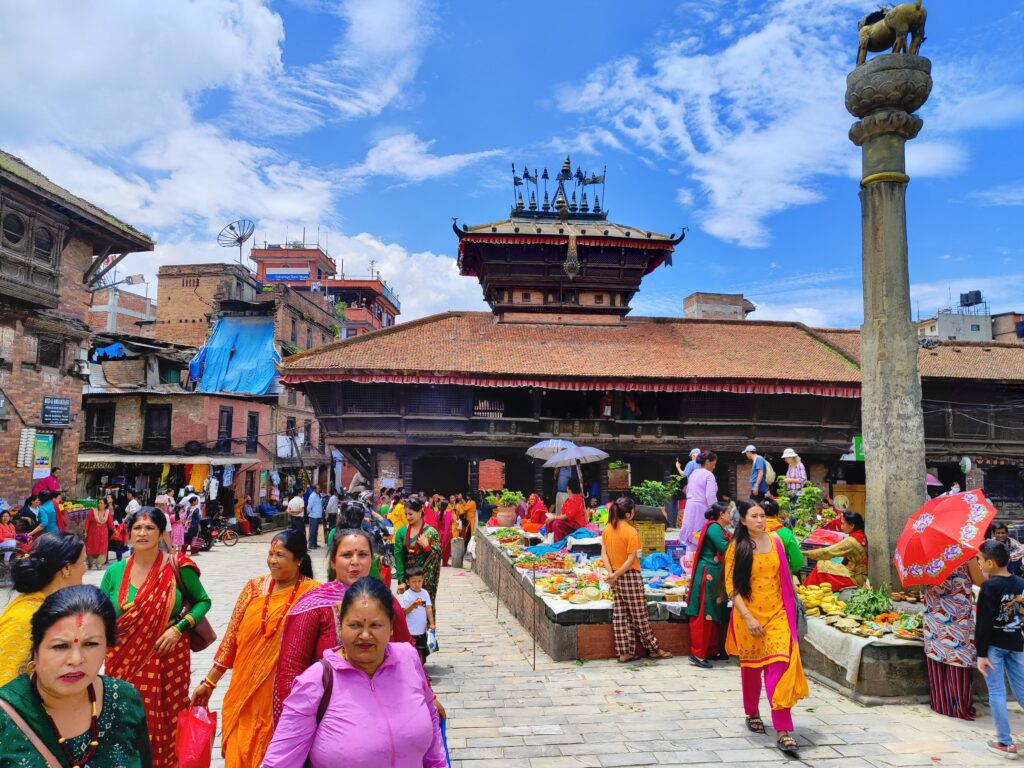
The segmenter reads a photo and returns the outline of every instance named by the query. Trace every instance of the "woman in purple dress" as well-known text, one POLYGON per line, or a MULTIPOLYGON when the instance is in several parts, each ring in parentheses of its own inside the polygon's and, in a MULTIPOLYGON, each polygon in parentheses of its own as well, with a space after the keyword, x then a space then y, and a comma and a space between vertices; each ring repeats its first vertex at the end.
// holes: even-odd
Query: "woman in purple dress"
POLYGON ((680 536, 679 543, 686 547, 688 553, 694 553, 697 548, 696 534, 702 529, 705 523, 705 512, 718 502, 718 485, 713 473, 717 462, 717 455, 713 452, 707 451, 700 454, 696 459, 699 467, 690 474, 686 489, 686 502, 680 536))

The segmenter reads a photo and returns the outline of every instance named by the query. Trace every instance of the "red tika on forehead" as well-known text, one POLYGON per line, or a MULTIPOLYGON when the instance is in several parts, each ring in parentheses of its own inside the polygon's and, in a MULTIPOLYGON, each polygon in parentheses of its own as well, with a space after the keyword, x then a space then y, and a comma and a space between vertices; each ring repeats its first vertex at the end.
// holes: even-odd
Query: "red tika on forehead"
POLYGON ((76 627, 80 629, 83 627, 85 618, 85 613, 80 613, 76 615, 76 627))

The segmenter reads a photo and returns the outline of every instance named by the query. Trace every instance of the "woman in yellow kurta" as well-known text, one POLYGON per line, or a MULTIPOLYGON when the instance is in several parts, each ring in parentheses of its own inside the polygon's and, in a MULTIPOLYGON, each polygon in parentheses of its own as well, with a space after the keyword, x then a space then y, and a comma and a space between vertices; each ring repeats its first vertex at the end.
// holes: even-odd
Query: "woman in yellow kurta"
POLYGON ((276 535, 272 541, 267 561, 270 574, 250 581, 241 592, 227 630, 215 656, 214 666, 192 695, 192 706, 207 706, 213 690, 227 669, 233 669, 231 681, 223 702, 221 743, 227 768, 254 768, 260 764, 273 734, 272 706, 274 681, 281 639, 280 632, 286 614, 301 596, 319 585, 312 577, 312 569, 305 538, 299 531, 289 529, 276 535))
POLYGON ((796 625, 797 614, 796 597, 783 544, 777 535, 765 530, 765 512, 761 506, 738 503, 740 522, 725 555, 725 584, 727 593, 733 601, 733 610, 726 642, 726 652, 740 658, 742 688, 747 727, 757 734, 765 731, 759 712, 762 673, 771 705, 773 726, 778 734, 777 745, 783 752, 796 753, 797 745, 791 734, 793 727, 791 708, 809 693, 801 664, 796 625))
POLYGON ((86 569, 86 557, 82 540, 72 534, 56 533, 44 533, 33 545, 28 556, 11 561, 11 576, 15 590, 20 593, 0 615, 0 688, 23 673, 31 657, 31 619, 46 597, 64 587, 81 585, 86 569))

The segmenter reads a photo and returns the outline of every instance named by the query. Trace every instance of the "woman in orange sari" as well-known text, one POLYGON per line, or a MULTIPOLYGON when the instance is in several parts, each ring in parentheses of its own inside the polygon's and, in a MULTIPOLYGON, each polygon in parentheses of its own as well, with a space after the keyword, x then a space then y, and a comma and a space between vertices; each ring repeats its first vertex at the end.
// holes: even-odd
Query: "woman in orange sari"
POLYGON ((206 615, 211 603, 200 580, 198 567, 184 555, 171 556, 159 551, 158 544, 167 527, 167 517, 154 507, 143 507, 128 519, 126 526, 133 552, 126 560, 112 564, 104 574, 101 588, 114 605, 117 616, 117 644, 107 652, 105 675, 131 683, 140 692, 146 713, 154 768, 178 768, 175 750, 175 727, 178 713, 187 708, 191 670, 188 631, 206 615), (175 574, 176 569, 187 594, 183 595, 175 574), (192 605, 186 613, 182 609, 188 602, 192 605))
POLYGON ((305 537, 297 530, 287 529, 273 537, 267 559, 269 574, 252 580, 242 589, 226 632, 215 656, 213 667, 192 695, 192 706, 207 706, 212 692, 227 669, 233 669, 231 681, 223 702, 221 742, 226 768, 254 768, 260 764, 273 734, 272 706, 275 674, 281 642, 281 628, 286 615, 298 599, 320 584, 312 578, 312 568, 305 537))

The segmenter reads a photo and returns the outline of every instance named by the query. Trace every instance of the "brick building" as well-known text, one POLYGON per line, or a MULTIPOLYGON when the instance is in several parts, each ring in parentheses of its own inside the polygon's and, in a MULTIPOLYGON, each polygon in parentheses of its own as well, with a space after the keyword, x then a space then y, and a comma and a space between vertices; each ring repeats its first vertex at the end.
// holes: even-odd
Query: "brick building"
POLYGON ((201 486, 201 479, 216 475, 223 484, 225 467, 231 467, 230 478, 239 499, 245 492, 257 497, 260 471, 273 468, 273 453, 262 433, 268 428, 275 395, 254 395, 232 392, 203 393, 188 378, 189 364, 196 352, 196 348, 117 335, 98 336, 90 364, 90 378, 83 391, 85 423, 80 456, 79 494, 93 496, 117 477, 134 487, 145 501, 151 501, 160 484, 201 486))
POLYGON ((156 319, 156 304, 152 299, 115 286, 101 288, 91 292, 87 323, 93 332, 153 336, 153 325, 156 319))
POLYGON ((14 156, 0 150, 0 401, 0 463, 6 470, 0 493, 12 502, 28 494, 36 476, 49 470, 45 455, 52 450, 52 465, 62 468, 61 485, 72 488, 75 483, 82 421, 81 414, 82 379, 87 373, 89 287, 130 253, 151 251, 155 245, 150 238, 83 199, 62 188, 14 156))
MULTIPOLYGON (((158 299, 153 335, 157 340, 189 344, 200 348, 206 342, 218 317, 236 317, 273 315, 275 347, 281 358, 301 351, 318 348, 335 340, 340 333, 334 310, 321 293, 300 291, 282 283, 264 284, 240 264, 163 265, 158 272, 158 299)), ((290 470, 302 467, 312 469, 324 483, 330 462, 330 452, 325 441, 325 435, 305 394, 291 390, 277 393, 263 432, 276 453, 276 436, 294 435, 302 438, 302 456, 296 456, 293 448, 283 448, 272 463, 274 469, 290 470)))

